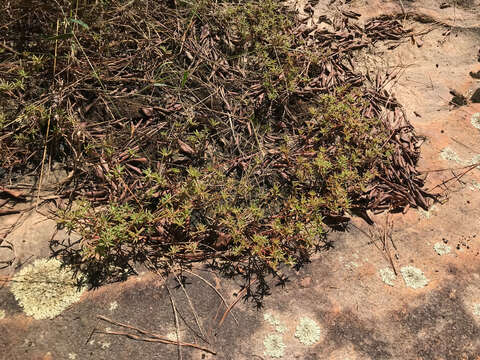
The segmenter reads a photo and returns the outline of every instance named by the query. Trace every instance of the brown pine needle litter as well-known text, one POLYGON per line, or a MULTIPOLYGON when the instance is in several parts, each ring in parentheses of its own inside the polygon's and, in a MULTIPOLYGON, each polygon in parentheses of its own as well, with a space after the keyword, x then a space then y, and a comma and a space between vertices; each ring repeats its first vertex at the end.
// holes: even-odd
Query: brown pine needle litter
POLYGON ((229 273, 252 274, 276 273, 280 265, 299 266, 312 252, 328 243, 326 235, 330 227, 345 224, 352 213, 366 215, 366 211, 402 210, 419 207, 427 209, 434 195, 424 188, 424 179, 416 168, 422 141, 407 119, 401 105, 387 89, 402 70, 363 75, 354 59, 358 51, 384 41, 392 48, 419 35, 394 18, 374 19, 361 26, 356 13, 344 11, 331 18, 322 17, 323 26, 309 25, 284 4, 274 0, 216 1, 212 0, 184 1, 111 0, 107 2, 75 1, 14 0, 0 4, 1 53, 0 60, 0 186, 54 164, 70 175, 57 185, 57 194, 68 199, 69 206, 55 214, 60 225, 82 236, 78 249, 62 248, 65 244, 53 243, 71 264, 86 273, 93 283, 124 278, 138 261, 159 269, 204 259, 229 273))

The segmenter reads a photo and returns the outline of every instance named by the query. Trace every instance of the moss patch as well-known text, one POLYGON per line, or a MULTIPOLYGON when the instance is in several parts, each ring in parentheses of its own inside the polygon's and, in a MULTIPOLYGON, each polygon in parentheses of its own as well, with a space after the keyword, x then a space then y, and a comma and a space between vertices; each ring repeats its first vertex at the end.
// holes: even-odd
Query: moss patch
POLYGON ((436 212, 438 210, 436 206, 437 205, 432 205, 428 211, 427 211, 423 209, 419 209, 420 214, 425 218, 428 219, 432 217, 436 212))
POLYGON ((480 190, 480 184, 477 182, 473 180, 470 187, 469 187, 471 191, 476 191, 480 190))

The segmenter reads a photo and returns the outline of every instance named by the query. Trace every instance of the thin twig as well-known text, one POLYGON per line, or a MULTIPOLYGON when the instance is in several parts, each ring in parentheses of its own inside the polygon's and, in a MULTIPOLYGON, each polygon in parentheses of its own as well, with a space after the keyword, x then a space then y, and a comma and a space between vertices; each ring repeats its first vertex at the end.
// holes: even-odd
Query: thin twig
MULTIPOLYGON (((228 308, 228 305, 226 300, 221 293, 217 290, 215 286, 206 280, 206 279, 199 275, 193 272, 184 269, 183 271, 188 273, 197 277, 203 281, 216 292, 219 297, 220 297, 226 308, 228 308)), ((238 321, 232 311, 232 316, 237 325, 239 325, 238 321)))
POLYGON ((454 174, 455 175, 450 178, 445 180, 433 187, 431 190, 435 190, 436 188, 445 186, 445 185, 453 180, 455 180, 460 181, 463 176, 464 176, 473 170, 480 166, 480 163, 474 163, 476 164, 469 165, 461 169, 466 169, 462 174, 458 175, 454 174))
POLYGON ((115 334, 128 336, 133 338, 137 340, 159 342, 167 344, 171 344, 181 346, 191 347, 216 355, 216 352, 209 349, 200 345, 189 343, 179 341, 177 336, 177 341, 171 340, 167 338, 161 336, 155 333, 133 326, 115 321, 108 318, 102 315, 97 315, 97 318, 118 326, 134 330, 144 335, 150 336, 150 339, 140 338, 136 335, 125 333, 121 333, 109 331, 103 333, 111 334, 115 334))
POLYGON ((168 291, 171 304, 173 310, 175 323, 176 339, 178 355, 179 359, 182 360, 183 358, 181 350, 180 340, 179 325, 178 315, 174 299, 172 294, 165 280, 165 287, 168 291))
POLYGON ((174 275, 183 291, 186 297, 190 307, 194 316, 195 321, 201 333, 204 338, 203 340, 207 342, 206 337, 205 331, 201 325, 198 315, 188 294, 185 288, 182 283, 181 279, 179 279, 175 272, 174 275))
POLYGON ((224 313, 218 325, 219 328, 223 323, 228 315, 232 309, 238 302, 243 296, 247 291, 258 279, 255 279, 247 285, 237 296, 237 297, 229 306, 224 313))

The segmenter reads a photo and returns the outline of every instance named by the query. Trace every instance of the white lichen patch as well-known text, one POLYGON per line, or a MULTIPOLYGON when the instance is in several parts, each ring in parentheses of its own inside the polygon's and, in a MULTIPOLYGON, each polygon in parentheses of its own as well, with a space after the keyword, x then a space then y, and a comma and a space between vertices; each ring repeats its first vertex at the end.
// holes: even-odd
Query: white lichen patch
POLYGON ((428 219, 430 218, 436 213, 437 209, 436 205, 432 205, 427 212, 426 210, 420 208, 418 211, 424 218, 428 219))
POLYGON ((109 342, 100 342, 101 346, 102 349, 105 350, 109 348, 110 348, 111 343, 109 342))
POLYGON ((74 360, 77 359, 77 354, 73 353, 69 353, 68 355, 68 359, 70 360, 74 360))
POLYGON ((298 326, 296 327, 295 336, 302 344, 307 345, 312 345, 319 341, 321 332, 320 328, 317 323, 313 320, 307 317, 302 317, 298 326))
POLYGON ((173 341, 177 341, 177 335, 176 331, 172 331, 168 333, 167 332, 166 338, 169 340, 173 341))
POLYGON ((267 336, 266 336, 263 343, 265 348, 264 353, 267 356, 269 356, 273 358, 280 358, 284 356, 286 345, 284 344, 282 336, 277 334, 271 334, 267 336))
POLYGON ((465 163, 458 155, 454 150, 448 147, 445 147, 440 153, 440 157, 445 160, 450 161, 457 162, 455 163, 463 164, 465 163))
POLYGON ((388 267, 387 267, 379 270, 379 274, 381 278, 384 283, 390 286, 394 286, 394 283, 396 279, 396 276, 392 269, 388 267))
POLYGON ((480 303, 475 303, 477 304, 473 304, 473 311, 472 311, 475 316, 480 317, 480 303))
POLYGON ((425 276, 421 270, 412 266, 409 265, 401 268, 400 271, 407 287, 412 287, 410 288, 416 289, 424 287, 429 283, 429 281, 425 276))
MULTIPOLYGON (((472 165, 480 163, 480 154, 476 154, 478 155, 473 156, 471 160, 470 160, 468 164, 471 165, 472 165)), ((480 166, 477 166, 478 169, 480 166)))
POLYGON ((475 191, 476 191, 480 190, 480 185, 477 181, 473 180, 470 186, 469 185, 470 190, 475 191))
MULTIPOLYGON (((167 329, 167 331, 166 338, 172 341, 177 341, 177 329, 173 328, 174 329, 171 328, 167 329)), ((181 341, 185 340, 188 336, 188 331, 185 329, 179 328, 178 330, 178 334, 180 341, 181 341)))
POLYGON ((354 261, 351 261, 346 263, 345 262, 344 266, 346 269, 352 271, 359 267, 359 264, 358 263, 354 261))
POLYGON ((480 129, 480 113, 474 113, 471 118, 471 123, 475 128, 480 129))
POLYGON ((264 316, 264 320, 273 326, 274 326, 276 331, 280 333, 284 333, 287 329, 281 322, 280 320, 276 318, 270 313, 265 313, 264 316))
POLYGON ((438 242, 434 244, 434 249, 437 253, 439 255, 445 255, 450 253, 451 251, 451 247, 442 242, 438 242))
POLYGON ((117 309, 118 308, 118 304, 117 301, 114 301, 110 303, 109 306, 109 311, 113 311, 117 309))
POLYGON ((79 280, 71 270, 66 267, 61 268, 61 262, 56 259, 40 259, 22 269, 13 277, 10 288, 16 299, 26 314, 37 319, 51 319, 58 315, 71 305, 79 300, 82 294, 86 289, 78 286, 79 280))
POLYGON ((6 313, 5 310, 1 309, 0 310, 0 320, 5 318, 6 317, 6 313))

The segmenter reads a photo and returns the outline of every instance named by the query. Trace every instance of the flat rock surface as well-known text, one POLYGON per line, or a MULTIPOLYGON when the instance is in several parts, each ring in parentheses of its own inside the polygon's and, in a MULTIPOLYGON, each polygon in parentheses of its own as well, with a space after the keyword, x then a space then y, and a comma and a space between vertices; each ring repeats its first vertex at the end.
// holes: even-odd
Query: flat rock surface
MULTIPOLYGON (((354 219, 348 231, 331 234, 333 248, 316 254, 311 262, 296 272, 291 272, 285 284, 270 282, 270 294, 264 297, 261 309, 252 302, 236 301, 242 294, 242 279, 227 279, 201 265, 184 274, 183 287, 173 278, 165 280, 158 275, 145 272, 124 282, 107 285, 84 293, 80 301, 52 320, 36 320, 25 315, 10 291, 8 281, 14 272, 36 259, 50 256, 48 244, 55 228, 55 223, 34 210, 22 215, 0 216, 0 233, 12 229, 7 238, 9 246, 0 248, 0 261, 16 260, 0 271, 3 281, 0 285, 0 359, 176 359, 270 359, 279 356, 284 359, 480 359, 480 172, 477 168, 463 175, 466 166, 480 161, 480 104, 470 102, 458 108, 450 104, 452 89, 470 98, 480 86, 480 80, 468 74, 480 71, 480 1, 397 1, 363 0, 350 2, 342 7, 361 13, 360 22, 383 15, 395 16, 416 30, 431 31, 391 50, 379 46, 359 53, 358 64, 367 70, 382 69, 402 69, 401 74, 392 85, 395 94, 418 133, 426 137, 419 169, 428 173, 428 188, 441 192, 445 182, 450 186, 443 203, 434 205, 428 212, 411 209, 405 214, 378 215, 376 228, 368 227, 361 219, 354 219), (175 339, 177 331, 182 342, 193 343, 196 347, 137 340, 124 334, 140 334, 134 330, 99 319, 98 314, 116 322, 144 329, 161 337, 175 339), (317 324, 311 330, 298 327, 306 317, 317 324), (304 335, 313 339, 309 344, 300 342, 304 335), (216 355, 197 348, 200 346, 213 351, 216 355)), ((323 0, 316 5, 319 12, 334 7, 323 0)))

